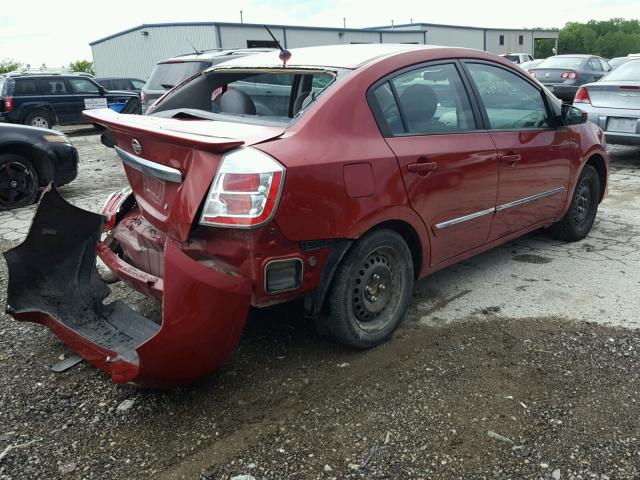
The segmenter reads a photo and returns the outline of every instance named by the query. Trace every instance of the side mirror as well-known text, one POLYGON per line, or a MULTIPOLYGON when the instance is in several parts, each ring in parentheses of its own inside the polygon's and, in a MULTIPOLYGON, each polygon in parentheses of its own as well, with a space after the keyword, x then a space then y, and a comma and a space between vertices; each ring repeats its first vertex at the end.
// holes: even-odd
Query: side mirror
POLYGON ((588 114, 578 108, 568 104, 562 104, 562 122, 566 125, 574 125, 583 124, 588 121, 588 114))

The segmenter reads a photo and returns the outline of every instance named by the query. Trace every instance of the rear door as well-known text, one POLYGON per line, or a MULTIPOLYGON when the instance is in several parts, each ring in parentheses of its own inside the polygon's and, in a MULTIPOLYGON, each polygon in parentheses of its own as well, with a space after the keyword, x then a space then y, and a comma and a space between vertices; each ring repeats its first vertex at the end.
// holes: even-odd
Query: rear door
POLYGON ((60 124, 65 124, 72 123, 76 120, 75 105, 75 99, 64 77, 58 76, 53 76, 38 79, 43 100, 51 105, 55 112, 60 124))
POLYGON ((479 129, 479 114, 468 94, 468 85, 461 75, 460 66, 455 60, 413 67, 380 81, 369 90, 368 98, 383 134, 398 159, 410 203, 423 220, 431 240, 431 265, 436 265, 485 243, 488 237, 494 212, 498 178, 497 154, 490 135, 479 129))
POLYGON ((579 138, 565 127, 554 128, 546 98, 538 86, 530 81, 526 74, 520 74, 493 62, 467 61, 465 66, 479 101, 486 125, 497 148, 499 161, 499 182, 495 218, 491 230, 490 241, 539 223, 552 219, 560 214, 565 203, 570 175, 571 158, 577 154, 577 143, 579 138))

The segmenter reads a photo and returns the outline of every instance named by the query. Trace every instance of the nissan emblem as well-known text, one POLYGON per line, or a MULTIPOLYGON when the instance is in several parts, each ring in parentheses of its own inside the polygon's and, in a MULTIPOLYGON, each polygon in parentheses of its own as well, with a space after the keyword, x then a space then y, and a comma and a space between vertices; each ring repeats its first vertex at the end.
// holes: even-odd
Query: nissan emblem
POLYGON ((131 143, 132 148, 134 152, 136 155, 140 155, 142 152, 142 148, 139 141, 137 139, 133 139, 131 143))

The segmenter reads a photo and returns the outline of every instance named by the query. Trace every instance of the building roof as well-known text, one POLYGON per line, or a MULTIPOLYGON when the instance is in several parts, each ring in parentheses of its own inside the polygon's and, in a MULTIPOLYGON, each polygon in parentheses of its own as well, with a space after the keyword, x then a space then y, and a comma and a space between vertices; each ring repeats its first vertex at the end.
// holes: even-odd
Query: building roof
MULTIPOLYGON (((354 69, 377 58, 393 54, 419 49, 425 49, 444 48, 427 45, 397 44, 345 44, 343 45, 334 45, 298 48, 289 49, 292 55, 286 66, 293 67, 331 67, 349 69, 354 69)), ((220 67, 225 68, 263 68, 282 67, 282 61, 278 57, 279 51, 252 55, 224 62, 220 67)))
POLYGON ((428 30, 429 27, 437 27, 452 28, 488 31, 558 31, 558 29, 532 28, 511 28, 481 27, 456 25, 428 23, 418 22, 419 23, 400 24, 377 26, 364 28, 364 30, 375 30, 373 31, 381 30, 387 32, 393 30, 403 31, 404 32, 428 30))

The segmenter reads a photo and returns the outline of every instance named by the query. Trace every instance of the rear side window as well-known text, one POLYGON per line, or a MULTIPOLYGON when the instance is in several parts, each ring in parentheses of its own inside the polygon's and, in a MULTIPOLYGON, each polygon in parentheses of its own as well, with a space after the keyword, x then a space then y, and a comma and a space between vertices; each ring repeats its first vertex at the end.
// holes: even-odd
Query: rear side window
POLYGON ((17 79, 15 85, 14 93, 16 96, 21 95, 37 95, 38 93, 37 83, 35 79, 17 79))
POLYGON ((588 62, 588 68, 592 70, 600 71, 604 70, 598 59, 594 58, 591 58, 588 62))
POLYGON ((502 68, 485 64, 467 63, 467 67, 486 110, 491 129, 503 129, 545 128, 549 127, 548 114, 540 91, 521 77, 502 68))
POLYGON ((46 79, 40 80, 41 91, 47 95, 63 95, 68 93, 66 85, 63 79, 56 78, 54 79, 46 79))
POLYGON ((477 129, 469 100, 456 67, 452 63, 419 68, 395 77, 388 83, 377 88, 374 95, 382 114, 392 133, 417 134, 454 133, 477 129), (390 94, 395 93, 399 106, 390 94))
POLYGON ((167 90, 181 83, 182 81, 211 66, 211 62, 170 62, 157 64, 148 80, 148 90, 167 90))

